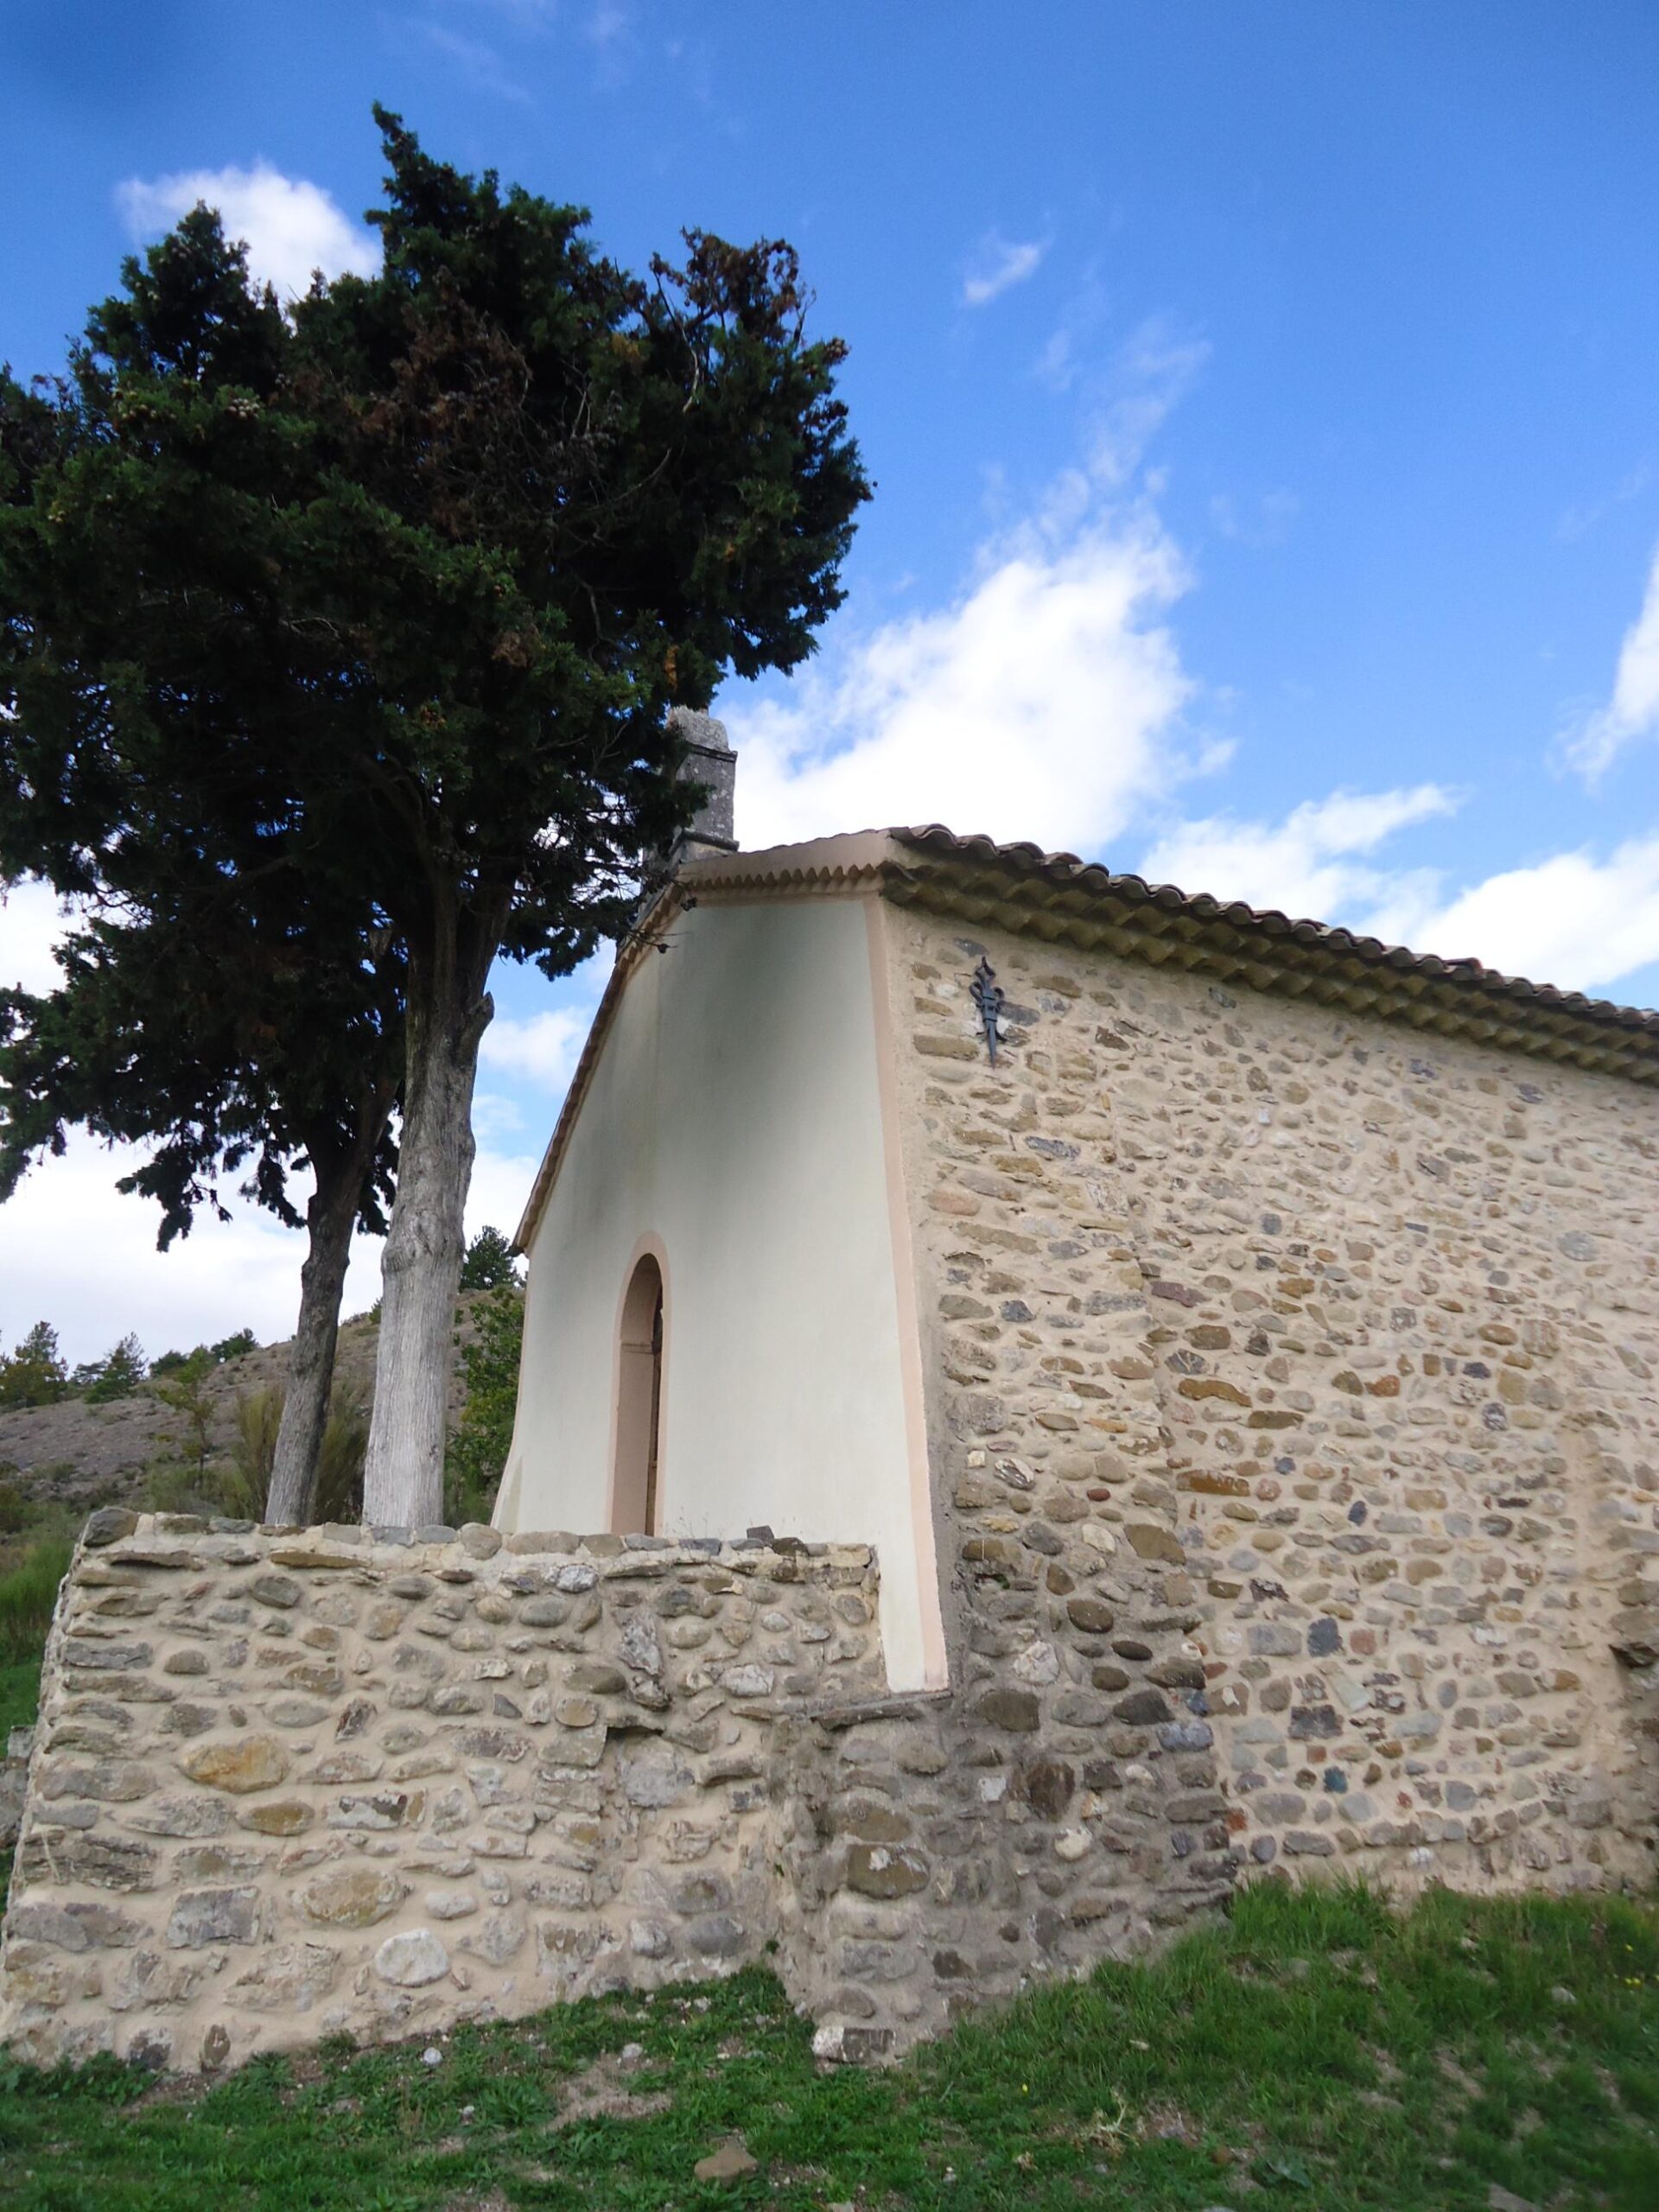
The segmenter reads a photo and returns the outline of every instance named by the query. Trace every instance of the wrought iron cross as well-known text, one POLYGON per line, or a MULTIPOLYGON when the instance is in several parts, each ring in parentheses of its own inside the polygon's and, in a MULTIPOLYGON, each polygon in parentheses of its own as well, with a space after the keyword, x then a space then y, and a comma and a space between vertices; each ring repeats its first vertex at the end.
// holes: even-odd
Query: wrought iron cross
POLYGON ((996 982, 987 957, 982 956, 972 981, 970 993, 980 1015, 988 1045, 990 1065, 996 1065, 999 1038, 998 1020, 1005 1002, 1005 993, 996 982))

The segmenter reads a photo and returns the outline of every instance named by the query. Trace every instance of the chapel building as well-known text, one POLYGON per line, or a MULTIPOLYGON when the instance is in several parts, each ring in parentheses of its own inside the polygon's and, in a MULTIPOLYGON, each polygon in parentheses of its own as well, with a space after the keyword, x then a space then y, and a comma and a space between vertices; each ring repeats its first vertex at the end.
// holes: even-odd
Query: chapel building
POLYGON ((1087 1775, 1189 1765, 1170 1817, 1188 1874, 1338 1855, 1467 1878, 1573 1880, 1649 1871, 1658 1808, 1645 1694, 1659 1622, 1659 1017, 1047 854, 931 827, 868 831, 746 853, 730 840, 731 761, 718 723, 696 724, 718 790, 685 857, 623 948, 518 1233, 530 1262, 518 1421, 496 1518, 503 1530, 607 1529, 630 1542, 741 1536, 874 1545, 889 1688, 943 1696, 978 1779, 1030 1810, 1035 1745, 1058 1777, 1035 1787, 1057 1819, 1104 1802, 1087 1775))

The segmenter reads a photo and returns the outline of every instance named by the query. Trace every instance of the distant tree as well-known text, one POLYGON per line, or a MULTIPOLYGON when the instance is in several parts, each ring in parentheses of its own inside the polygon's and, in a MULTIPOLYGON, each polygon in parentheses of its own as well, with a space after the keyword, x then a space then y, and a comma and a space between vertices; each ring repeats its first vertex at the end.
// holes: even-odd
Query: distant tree
POLYGON ((471 1308, 472 1338, 461 1346, 460 1365, 467 1393, 459 1421, 448 1443, 444 1516, 454 1525, 489 1519, 512 1438, 521 1359, 524 1297, 515 1281, 494 1287, 471 1308))
POLYGON ((60 1354, 56 1331, 42 1319, 32 1327, 10 1356, 0 1355, 0 1408, 36 1406, 58 1402, 68 1395, 71 1386, 67 1369, 60 1354))
POLYGON ((66 384, 0 406, 0 874, 32 870, 67 893, 108 898, 118 886, 128 829, 174 821, 187 881, 216 871, 230 896, 296 874, 320 911, 356 912, 348 941, 369 945, 380 928, 405 962, 399 1177, 383 1260, 383 1307, 364 1508, 371 1521, 429 1522, 441 1509, 448 1339, 463 1255, 474 1081, 498 954, 561 975, 634 917, 641 855, 665 847, 696 808, 671 707, 706 707, 720 678, 798 665, 840 594, 838 571, 867 484, 833 387, 842 348, 805 336, 806 299, 791 249, 687 234, 683 262, 635 277, 594 251, 582 213, 433 162, 396 117, 377 110, 390 168, 380 273, 317 285, 285 321, 202 209, 125 276, 128 294, 96 310, 66 384))
POLYGON ((199 1350, 155 1388, 155 1394, 177 1417, 162 1433, 166 1441, 172 1445, 181 1465, 188 1468, 197 1492, 203 1488, 213 1452, 212 1432, 216 1408, 205 1386, 213 1368, 211 1356, 199 1350))
POLYGON ((245 1356, 257 1349, 257 1339, 251 1329, 245 1327, 213 1344, 210 1349, 215 1361, 220 1363, 245 1356))
POLYGON ((460 1275, 460 1289, 464 1293, 493 1289, 519 1281, 519 1271, 510 1241, 498 1230, 486 1224, 468 1244, 460 1275))
POLYGON ((123 1337, 102 1360, 77 1366, 73 1377, 73 1386, 83 1392, 89 1402, 98 1403, 111 1402, 131 1395, 148 1373, 146 1358, 135 1334, 130 1333, 123 1337))

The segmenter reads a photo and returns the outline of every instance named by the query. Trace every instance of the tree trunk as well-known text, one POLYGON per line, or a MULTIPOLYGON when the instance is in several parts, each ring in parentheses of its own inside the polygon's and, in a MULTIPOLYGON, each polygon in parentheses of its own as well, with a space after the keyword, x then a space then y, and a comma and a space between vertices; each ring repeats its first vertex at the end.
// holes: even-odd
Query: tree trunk
POLYGON ((498 933, 486 924, 475 931, 480 947, 469 960, 453 943, 410 960, 405 1009, 405 1076, 397 1191, 382 1261, 383 1290, 373 1408, 365 1472, 364 1522, 410 1528, 440 1522, 453 1331, 465 1244, 463 1216, 475 1149, 470 1116, 480 1040, 494 1009, 483 987, 498 933))
POLYGON ((300 1312, 291 1352, 266 1510, 266 1520, 277 1525, 304 1525, 313 1513, 321 1450, 327 1421, 334 1366, 340 1301, 367 1166, 379 1141, 377 1128, 365 1160, 357 1147, 327 1165, 313 1157, 318 1184, 308 1207, 308 1249, 302 1268, 300 1312))

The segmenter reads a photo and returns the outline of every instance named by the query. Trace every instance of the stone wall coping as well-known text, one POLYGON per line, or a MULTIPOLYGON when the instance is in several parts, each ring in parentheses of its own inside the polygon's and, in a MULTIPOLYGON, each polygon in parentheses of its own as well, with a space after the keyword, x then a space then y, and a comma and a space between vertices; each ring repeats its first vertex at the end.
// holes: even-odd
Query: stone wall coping
POLYGON ((709 1567, 759 1579, 798 1580, 805 1573, 865 1570, 875 1563, 872 1546, 784 1539, 655 1538, 534 1531, 506 1535, 483 1524, 414 1529, 331 1524, 295 1529, 184 1515, 136 1514, 108 1508, 89 1518, 82 1544, 110 1568, 256 1565, 307 1571, 406 1573, 421 1570, 448 1580, 469 1581, 487 1564, 510 1572, 518 1561, 558 1562, 572 1589, 594 1587, 595 1582, 647 1579, 683 1568, 709 1567))

